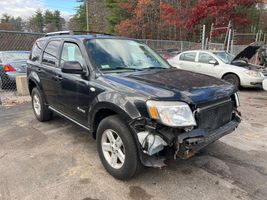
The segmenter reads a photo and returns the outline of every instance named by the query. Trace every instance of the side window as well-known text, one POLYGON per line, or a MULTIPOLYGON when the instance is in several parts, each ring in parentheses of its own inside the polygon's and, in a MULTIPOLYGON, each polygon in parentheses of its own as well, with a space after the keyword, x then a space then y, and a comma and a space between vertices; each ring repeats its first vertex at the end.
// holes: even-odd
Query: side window
POLYGON ((41 41, 37 41, 34 45, 32 49, 31 55, 30 56, 30 60, 33 61, 37 61, 39 60, 41 56, 42 48, 44 47, 45 43, 45 41, 43 40, 39 40, 41 41))
POLYGON ((209 64, 210 61, 216 61, 215 58, 214 58, 208 54, 206 53, 199 53, 199 57, 198 62, 202 63, 209 64))
POLYGON ((60 45, 60 41, 50 41, 47 46, 45 50, 44 51, 43 55, 42 62, 48 65, 54 66, 57 67, 58 65, 58 60, 57 56, 59 49, 60 45))
POLYGON ((64 42, 62 53, 62 54, 60 63, 62 67, 62 64, 66 61, 76 61, 80 62, 81 65, 84 65, 85 63, 80 50, 78 45, 73 43, 66 42, 65 44, 64 42))
POLYGON ((180 56, 180 60, 185 61, 195 62, 196 54, 197 53, 192 52, 190 53, 185 53, 180 56))

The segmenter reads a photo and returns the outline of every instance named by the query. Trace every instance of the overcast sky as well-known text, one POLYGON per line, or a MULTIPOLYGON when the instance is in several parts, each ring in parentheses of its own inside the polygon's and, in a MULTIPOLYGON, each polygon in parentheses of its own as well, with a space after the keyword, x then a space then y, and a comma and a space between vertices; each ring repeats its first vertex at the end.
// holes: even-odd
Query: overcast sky
POLYGON ((0 0, 0 16, 5 13, 12 16, 17 17, 19 16, 23 18, 27 18, 33 15, 36 10, 38 9, 45 10, 47 9, 54 10, 59 9, 64 17, 64 18, 68 18, 75 13, 75 10, 78 5, 78 3, 74 0, 0 0))

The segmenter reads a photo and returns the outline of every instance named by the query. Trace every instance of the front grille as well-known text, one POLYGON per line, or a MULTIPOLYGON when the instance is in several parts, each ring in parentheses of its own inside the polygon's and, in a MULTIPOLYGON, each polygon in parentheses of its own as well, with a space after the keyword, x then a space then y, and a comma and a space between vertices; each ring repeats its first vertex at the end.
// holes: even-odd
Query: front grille
POLYGON ((196 113, 196 120, 199 128, 207 130, 215 130, 231 121, 233 108, 233 102, 229 100, 229 101, 219 104, 213 105, 215 106, 210 106, 206 108, 200 108, 200 111, 196 113))

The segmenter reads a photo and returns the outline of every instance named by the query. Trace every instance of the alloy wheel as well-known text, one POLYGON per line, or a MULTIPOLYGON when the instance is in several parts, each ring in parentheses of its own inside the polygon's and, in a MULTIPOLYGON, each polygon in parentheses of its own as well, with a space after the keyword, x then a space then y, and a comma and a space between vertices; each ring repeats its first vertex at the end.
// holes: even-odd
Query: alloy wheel
POLYGON ((36 115, 40 116, 41 112, 41 105, 40 101, 39 96, 35 94, 33 97, 33 104, 34 110, 36 114, 36 115))
POLYGON ((123 142, 119 135, 113 130, 109 129, 107 130, 105 130, 102 136, 101 143, 102 150, 105 158, 109 165, 115 169, 120 169, 123 165, 125 161, 125 150, 123 142))

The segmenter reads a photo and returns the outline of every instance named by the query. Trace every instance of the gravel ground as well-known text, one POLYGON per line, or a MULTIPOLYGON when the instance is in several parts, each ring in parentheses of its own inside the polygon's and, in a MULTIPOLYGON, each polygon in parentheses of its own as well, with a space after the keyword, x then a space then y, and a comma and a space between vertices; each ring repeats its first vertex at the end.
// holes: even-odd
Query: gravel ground
POLYGON ((228 135, 207 147, 194 157, 188 160, 168 161, 168 167, 161 169, 146 168, 138 177, 126 182, 115 180, 103 168, 97 155, 95 142, 87 132, 75 125, 59 117, 54 117, 54 120, 48 123, 41 123, 36 120, 32 112, 30 104, 19 105, 8 108, 0 107, 0 200, 49 200, 53 199, 72 200, 107 200, 130 199, 134 200, 181 199, 212 199, 223 199, 227 200, 238 199, 257 199, 262 200, 267 199, 267 98, 267 92, 248 90, 242 90, 240 95, 243 120, 239 128, 232 134, 228 135))
POLYGON ((4 91, 0 90, 0 107, 1 105, 4 106, 9 107, 18 105, 28 103, 26 102, 30 102, 30 96, 21 96, 17 95, 17 92, 15 91, 4 91))

